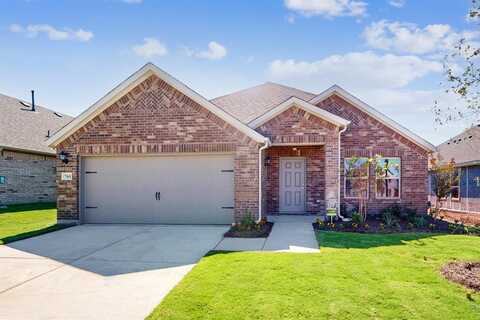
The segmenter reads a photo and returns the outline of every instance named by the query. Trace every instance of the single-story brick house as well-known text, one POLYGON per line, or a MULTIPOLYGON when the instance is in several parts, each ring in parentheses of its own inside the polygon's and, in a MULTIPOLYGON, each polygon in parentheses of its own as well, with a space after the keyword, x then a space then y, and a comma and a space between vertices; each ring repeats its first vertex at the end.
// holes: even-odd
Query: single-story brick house
POLYGON ((426 212, 428 191, 427 180, 428 154, 435 149, 432 145, 336 85, 317 95, 274 83, 268 83, 214 99, 209 101, 150 62, 120 84, 51 138, 47 144, 57 149, 58 217, 60 223, 150 223, 223 224, 230 223, 249 213, 258 218, 270 214, 323 214, 328 206, 339 208, 339 203, 356 204, 362 188, 368 188, 366 194, 369 213, 375 213, 387 206, 397 203, 413 207, 420 213, 426 212), (378 174, 368 159, 378 154, 383 157, 379 161, 389 174, 378 174))
MULTIPOLYGON (((453 184, 451 193, 448 198, 442 201, 442 209, 454 212, 480 214, 480 125, 470 127, 467 130, 437 146, 437 151, 432 155, 440 165, 445 165, 453 160, 456 168, 455 176, 452 180, 453 184)), ((434 204, 436 200, 435 194, 433 191, 433 179, 431 179, 430 186, 431 184, 430 201, 434 204)))
POLYGON ((45 144, 49 136, 72 120, 70 116, 34 104, 34 94, 32 90, 32 100, 28 102, 20 99, 0 94, 0 205, 43 202, 55 202, 57 197, 56 192, 55 165, 56 151, 45 144))

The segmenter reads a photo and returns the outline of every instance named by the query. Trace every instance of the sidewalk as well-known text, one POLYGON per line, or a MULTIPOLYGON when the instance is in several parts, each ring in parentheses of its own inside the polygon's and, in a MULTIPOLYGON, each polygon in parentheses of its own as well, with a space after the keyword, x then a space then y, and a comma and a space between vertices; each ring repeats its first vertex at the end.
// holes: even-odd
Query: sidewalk
POLYGON ((314 253, 319 252, 318 244, 316 240, 314 231, 312 226, 315 216, 269 216, 268 220, 274 222, 273 228, 268 238, 224 238, 213 250, 236 251, 262 251, 285 252, 295 252, 314 253))

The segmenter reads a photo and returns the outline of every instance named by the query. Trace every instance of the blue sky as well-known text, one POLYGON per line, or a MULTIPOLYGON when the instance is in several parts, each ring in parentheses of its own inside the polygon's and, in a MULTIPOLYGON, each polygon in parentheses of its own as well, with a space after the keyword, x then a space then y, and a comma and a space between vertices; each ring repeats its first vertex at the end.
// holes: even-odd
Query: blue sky
POLYGON ((464 121, 437 128, 434 123, 431 108, 436 99, 445 105, 454 104, 454 98, 444 94, 440 83, 443 79, 441 66, 442 58, 450 49, 455 40, 464 35, 476 41, 478 25, 466 21, 469 0, 355 0, 173 1, 134 0, 56 1, 31 0, 27 1, 0 0, 0 93, 29 100, 29 89, 36 89, 38 103, 68 114, 77 115, 148 61, 153 62, 206 97, 211 98, 267 81, 274 81, 318 93, 336 83, 436 145, 471 124, 464 121))

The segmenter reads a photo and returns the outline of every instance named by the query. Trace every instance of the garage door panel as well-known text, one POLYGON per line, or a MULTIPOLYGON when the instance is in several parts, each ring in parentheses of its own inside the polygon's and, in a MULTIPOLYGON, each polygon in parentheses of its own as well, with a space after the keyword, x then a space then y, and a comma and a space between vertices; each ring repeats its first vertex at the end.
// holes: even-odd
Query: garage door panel
POLYGON ((94 157, 84 159, 85 203, 85 217, 86 223, 158 223, 199 224, 227 224, 233 222, 233 211, 234 193, 233 155, 205 155, 201 156, 156 157, 94 157))

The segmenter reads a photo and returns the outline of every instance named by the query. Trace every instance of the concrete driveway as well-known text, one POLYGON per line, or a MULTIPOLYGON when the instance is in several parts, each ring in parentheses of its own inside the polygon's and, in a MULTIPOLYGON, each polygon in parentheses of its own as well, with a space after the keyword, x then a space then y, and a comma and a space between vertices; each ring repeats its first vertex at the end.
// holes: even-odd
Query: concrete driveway
POLYGON ((202 256, 217 245, 228 228, 227 226, 98 225, 82 225, 17 242, 8 245, 0 246, 0 319, 144 319, 169 291, 174 287, 202 256))

